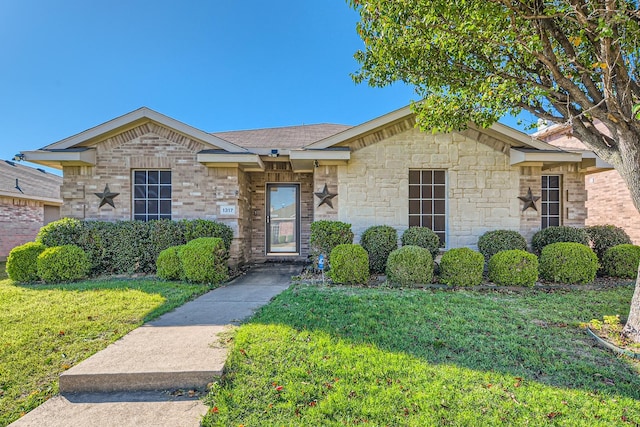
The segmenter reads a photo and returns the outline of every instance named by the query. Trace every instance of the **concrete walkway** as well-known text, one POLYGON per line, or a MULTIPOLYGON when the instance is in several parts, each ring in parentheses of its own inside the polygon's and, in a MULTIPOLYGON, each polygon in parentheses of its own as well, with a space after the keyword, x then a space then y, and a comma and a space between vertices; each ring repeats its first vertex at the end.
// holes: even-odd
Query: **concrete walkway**
POLYGON ((60 395, 46 402, 11 425, 15 427, 38 426, 82 427, 87 426, 159 426, 176 427, 198 426, 207 408, 196 396, 190 397, 189 390, 204 390, 209 383, 222 374, 227 352, 220 334, 249 316, 290 285, 291 276, 301 273, 301 266, 282 264, 263 264, 252 268, 243 276, 190 302, 131 332, 116 342, 65 372, 59 377, 60 395))

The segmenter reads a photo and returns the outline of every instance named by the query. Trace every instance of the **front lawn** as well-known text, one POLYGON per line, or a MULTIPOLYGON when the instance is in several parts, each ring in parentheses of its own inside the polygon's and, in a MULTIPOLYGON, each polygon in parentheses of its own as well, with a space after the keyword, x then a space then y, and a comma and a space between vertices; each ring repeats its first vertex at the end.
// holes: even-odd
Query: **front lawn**
POLYGON ((18 285, 10 280, 2 280, 0 287, 0 425, 7 425, 58 392, 58 378, 60 373, 88 357, 147 321, 182 304, 188 300, 208 290, 206 286, 146 280, 125 280, 89 281, 63 285, 18 285))
POLYGON ((627 315, 634 285, 630 285, 598 290, 544 292, 536 289, 516 292, 371 289, 298 285, 283 293, 235 333, 225 376, 207 396, 211 408, 203 424, 210 426, 305 425, 339 426, 356 424, 425 426, 432 425, 565 425, 569 426, 636 425, 640 422, 640 362, 618 357, 594 345, 579 323, 614 314, 627 315))

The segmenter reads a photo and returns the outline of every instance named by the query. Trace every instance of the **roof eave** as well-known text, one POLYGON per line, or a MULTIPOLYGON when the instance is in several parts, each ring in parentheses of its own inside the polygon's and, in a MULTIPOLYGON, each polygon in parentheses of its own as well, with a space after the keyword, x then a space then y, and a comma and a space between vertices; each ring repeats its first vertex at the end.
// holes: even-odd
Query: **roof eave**
POLYGON ((92 148, 81 151, 52 151, 46 150, 24 151, 20 153, 24 155, 24 160, 33 163, 38 164, 57 169, 61 169, 65 166, 96 166, 96 150, 92 148))

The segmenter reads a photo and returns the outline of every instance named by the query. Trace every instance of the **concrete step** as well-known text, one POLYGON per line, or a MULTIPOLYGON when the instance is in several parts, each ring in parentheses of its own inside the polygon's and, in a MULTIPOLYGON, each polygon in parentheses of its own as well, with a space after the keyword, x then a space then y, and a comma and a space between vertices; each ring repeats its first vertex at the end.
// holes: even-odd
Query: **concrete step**
POLYGON ((60 377, 59 386, 61 394, 153 390, 203 389, 217 377, 221 376, 228 351, 219 335, 227 330, 229 326, 213 325, 175 326, 159 326, 148 324, 131 332, 105 349, 63 373, 60 377))

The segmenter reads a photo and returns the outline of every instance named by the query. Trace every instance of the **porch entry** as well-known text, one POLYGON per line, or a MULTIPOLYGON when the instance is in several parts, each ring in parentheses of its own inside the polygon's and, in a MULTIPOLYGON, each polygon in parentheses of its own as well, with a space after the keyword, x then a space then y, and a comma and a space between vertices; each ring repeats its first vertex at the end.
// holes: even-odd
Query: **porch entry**
POLYGON ((266 193, 266 249, 267 255, 296 255, 300 253, 300 188, 299 184, 286 184, 275 183, 271 184, 267 184, 266 193))

